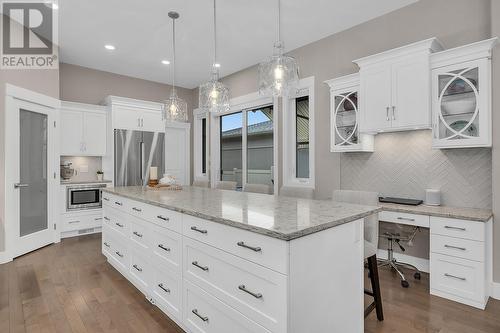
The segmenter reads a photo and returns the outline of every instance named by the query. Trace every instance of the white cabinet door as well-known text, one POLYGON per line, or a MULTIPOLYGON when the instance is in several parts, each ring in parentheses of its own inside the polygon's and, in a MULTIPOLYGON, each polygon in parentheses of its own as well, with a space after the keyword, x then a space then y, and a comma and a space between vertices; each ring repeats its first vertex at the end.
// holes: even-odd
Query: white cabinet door
POLYGON ((426 128, 431 128, 430 96, 430 75, 428 58, 420 56, 416 58, 412 58, 393 64, 392 69, 392 100, 390 113, 390 117, 392 121, 392 129, 396 130, 426 128))
POLYGON ((165 132, 165 173, 172 175, 177 179, 180 184, 185 185, 189 184, 188 166, 189 164, 189 153, 190 149, 189 144, 189 128, 170 127, 167 125, 165 132))
POLYGON ((163 132, 165 131, 165 127, 164 122, 162 118, 161 112, 151 111, 143 111, 141 114, 141 130, 143 131, 156 132, 163 132))
POLYGON ((142 112, 139 110, 131 108, 121 106, 113 107, 113 129, 124 129, 141 130, 141 118, 142 112))
POLYGON ((84 152, 87 155, 98 156, 102 156, 106 154, 106 115, 103 113, 84 113, 83 118, 83 124, 84 152))
POLYGON ((69 156, 74 155, 81 155, 83 152, 83 113, 79 111, 72 111, 62 110, 60 117, 60 133, 61 151, 61 155, 69 156))
POLYGON ((361 77, 361 92, 360 96, 361 104, 361 115, 360 132, 376 132, 392 128, 391 127, 390 109, 391 103, 391 66, 378 66, 375 68, 368 69, 362 72, 361 77))

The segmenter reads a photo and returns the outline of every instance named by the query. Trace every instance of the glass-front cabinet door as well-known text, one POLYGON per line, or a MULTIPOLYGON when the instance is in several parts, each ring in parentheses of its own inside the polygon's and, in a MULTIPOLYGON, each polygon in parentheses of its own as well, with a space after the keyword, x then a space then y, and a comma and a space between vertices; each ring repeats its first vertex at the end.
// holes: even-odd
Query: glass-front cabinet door
POLYGON ((360 134, 359 127, 359 106, 358 102, 359 96, 359 74, 354 74, 327 81, 325 82, 330 86, 331 100, 331 152, 355 152, 364 151, 373 152, 373 136, 360 134))
POLYGON ((462 47, 437 53, 431 56, 432 76, 433 148, 491 147, 492 142, 491 103, 491 74, 490 51, 494 41, 488 40, 462 47))

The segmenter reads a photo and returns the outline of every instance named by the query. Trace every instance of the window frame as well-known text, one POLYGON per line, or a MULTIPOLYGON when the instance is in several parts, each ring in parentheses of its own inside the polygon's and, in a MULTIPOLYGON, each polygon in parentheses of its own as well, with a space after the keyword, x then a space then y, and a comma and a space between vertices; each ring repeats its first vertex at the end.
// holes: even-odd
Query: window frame
POLYGON ((277 118, 278 102, 276 98, 266 96, 262 96, 257 92, 230 99, 230 110, 226 112, 218 114, 210 114, 211 118, 210 123, 210 144, 212 155, 210 160, 213 172, 211 172, 210 177, 211 188, 214 188, 220 179, 220 160, 221 156, 220 145, 220 117, 225 115, 242 112, 242 186, 247 185, 247 156, 248 152, 247 141, 247 112, 260 107, 271 105, 273 106, 273 161, 274 167, 272 172, 274 181, 274 193, 278 194, 278 174, 276 171, 278 167, 278 123, 277 118))
POLYGON ((283 186, 303 187, 315 189, 315 107, 314 77, 312 76, 300 80, 297 88, 294 94, 283 98, 283 186), (297 145, 296 116, 296 99, 301 98, 309 95, 309 178, 300 178, 296 177, 297 158, 296 149, 297 145))
POLYGON ((210 124, 208 112, 204 110, 200 109, 195 109, 193 112, 193 139, 194 143, 193 152, 194 169, 193 171, 195 180, 209 180, 210 168, 210 124), (203 156, 203 143, 202 130, 203 118, 206 122, 206 135, 205 150, 206 154, 205 159, 205 172, 203 172, 203 168, 202 164, 203 160, 202 154, 203 156))

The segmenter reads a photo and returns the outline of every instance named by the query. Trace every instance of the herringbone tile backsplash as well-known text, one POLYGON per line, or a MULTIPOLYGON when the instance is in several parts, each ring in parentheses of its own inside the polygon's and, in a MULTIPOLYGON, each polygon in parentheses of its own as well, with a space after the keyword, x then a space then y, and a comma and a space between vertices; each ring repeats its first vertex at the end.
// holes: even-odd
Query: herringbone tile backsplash
POLYGON ((492 208, 492 164, 491 149, 485 148, 435 150, 431 149, 431 134, 428 130, 378 134, 375 138, 375 153, 343 153, 341 157, 341 189, 364 190, 377 191, 386 196, 392 196, 424 199, 426 188, 440 189, 442 194, 441 201, 443 205, 461 207, 492 208))

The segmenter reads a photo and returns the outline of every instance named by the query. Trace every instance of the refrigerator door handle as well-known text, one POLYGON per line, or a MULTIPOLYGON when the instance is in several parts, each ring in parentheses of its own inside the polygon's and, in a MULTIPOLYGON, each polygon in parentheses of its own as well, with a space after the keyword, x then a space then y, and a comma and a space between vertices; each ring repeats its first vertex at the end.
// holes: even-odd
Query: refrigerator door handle
POLYGON ((143 170, 144 152, 144 142, 141 142, 139 143, 140 147, 140 179, 143 180, 143 170))

